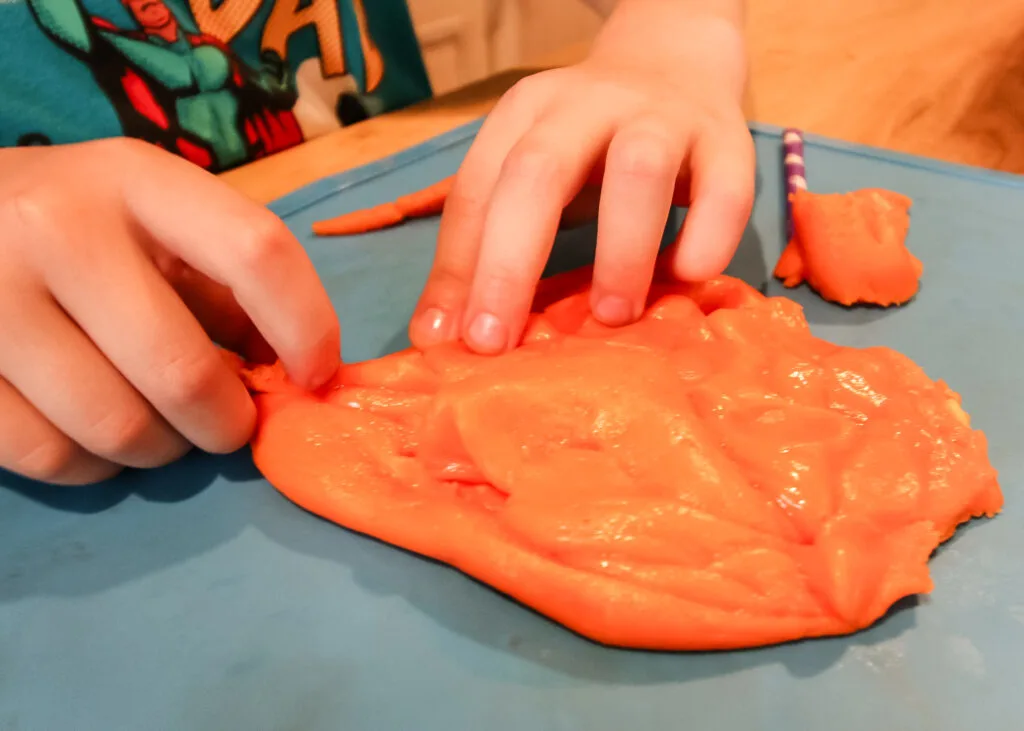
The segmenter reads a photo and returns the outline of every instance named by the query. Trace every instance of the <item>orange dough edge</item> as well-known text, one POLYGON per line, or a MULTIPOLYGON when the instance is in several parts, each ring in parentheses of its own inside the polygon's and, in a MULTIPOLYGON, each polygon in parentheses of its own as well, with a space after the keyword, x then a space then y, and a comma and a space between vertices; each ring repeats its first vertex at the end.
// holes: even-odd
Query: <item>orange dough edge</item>
POLYGON ((454 175, 425 188, 380 205, 347 213, 336 217, 315 222, 312 227, 313 233, 319 236, 345 236, 371 232, 397 225, 410 218, 423 217, 441 213, 451 189, 454 179, 454 175))
MULTIPOLYGON (((987 463, 984 435, 969 428, 956 396, 937 381, 924 412, 972 458, 962 469, 977 475, 973 484, 952 483, 945 493, 925 493, 931 502, 920 518, 889 525, 886 510, 900 516, 902 494, 889 493, 883 476, 865 472, 862 504, 876 498, 881 522, 839 513, 797 511, 779 524, 782 534, 764 539, 801 570, 779 580, 798 582, 805 609, 789 614, 757 609, 779 599, 751 593, 749 611, 727 606, 737 595, 744 602, 743 576, 754 585, 769 580, 736 568, 720 582, 705 584, 719 607, 658 584, 582 567, 533 546, 500 520, 510 502, 495 511, 432 488, 416 488, 424 445, 415 459, 394 454, 390 433, 366 414, 378 403, 401 420, 421 407, 419 392, 429 388, 435 374, 423 366, 421 354, 411 351, 343 368, 336 382, 317 395, 302 393, 288 383, 279 366, 244 371, 257 400, 259 424, 251 446, 257 467, 277 489, 299 506, 347 528, 452 565, 582 635, 604 644, 661 650, 710 650, 760 646, 802 638, 849 633, 871 625, 902 597, 931 590, 927 560, 939 542, 951 536, 957 524, 975 516, 996 514, 1003 504, 994 469, 987 463), (815 539, 805 546, 792 536, 820 518, 815 539), (347 400, 366 401, 362 410, 344 407, 347 400), (385 382, 413 389, 406 391, 378 388, 385 382), (411 475, 405 486, 395 475, 411 475)), ((786 326, 768 337, 783 337, 793 350, 822 348, 822 358, 862 358, 851 350, 822 345, 803 332, 802 318, 787 303, 773 303, 742 283, 724 277, 702 285, 656 284, 652 301, 663 295, 665 323, 681 312, 693 328, 709 323, 713 337, 748 348, 742 327, 749 318, 765 317, 769 327, 786 326), (688 313, 684 296, 711 314, 688 313)), ((587 269, 542 282, 536 297, 531 334, 538 341, 589 328, 604 337, 586 317, 587 269)), ((897 379, 925 379, 902 356, 879 352, 875 361, 893 369, 897 379)), ((861 445, 865 459, 888 465, 890 444, 861 445)), ((443 429, 435 433, 460 449, 480 449, 470 434, 453 437, 443 429)), ((738 530, 735 520, 746 520, 741 510, 709 535, 738 530)), ((637 324, 655 334, 664 332, 653 308, 647 325, 637 324)), ((456 409, 475 408, 472 392, 468 401, 451 400, 456 409)), ((736 499, 760 505, 757 491, 736 499)), ((505 402, 480 401, 488 414, 505 402)), ((754 550, 750 565, 765 570, 754 550)), ((700 398, 714 397, 713 385, 700 398)), ((515 500, 528 493, 512 491, 515 500)))
POLYGON ((843 194, 816 194, 801 189, 792 196, 793 239, 788 243, 776 265, 773 275, 789 287, 794 287, 805 281, 825 299, 846 306, 862 303, 888 306, 905 304, 917 293, 923 268, 921 262, 906 248, 905 241, 909 227, 909 212, 912 202, 907 196, 882 189, 865 189, 843 194))

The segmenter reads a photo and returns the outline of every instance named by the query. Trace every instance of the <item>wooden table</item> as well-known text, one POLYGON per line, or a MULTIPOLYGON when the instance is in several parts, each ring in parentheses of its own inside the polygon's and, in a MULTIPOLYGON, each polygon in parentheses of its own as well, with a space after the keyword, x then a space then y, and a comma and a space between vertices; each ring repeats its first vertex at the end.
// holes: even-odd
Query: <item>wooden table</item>
MULTIPOLYGON (((748 0, 747 32, 751 59, 751 81, 745 108, 749 119, 784 126, 796 126, 816 133, 860 143, 1019 173, 1024 172, 1024 3, 1017 0, 763 0, 748 0)), ((482 116, 516 80, 539 69, 526 69, 504 74, 421 105, 367 121, 225 174, 224 179, 256 200, 265 203, 321 177, 377 160, 482 116)), ((567 49, 541 66, 548 67, 576 62, 586 54, 585 45, 567 49)))

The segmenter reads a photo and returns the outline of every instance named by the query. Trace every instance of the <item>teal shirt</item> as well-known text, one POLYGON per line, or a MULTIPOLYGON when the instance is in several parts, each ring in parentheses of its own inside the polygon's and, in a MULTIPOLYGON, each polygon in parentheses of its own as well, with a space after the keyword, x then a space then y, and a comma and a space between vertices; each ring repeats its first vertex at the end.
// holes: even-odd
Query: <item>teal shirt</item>
POLYGON ((281 150, 338 127, 428 98, 432 92, 404 0, 70 0, 0 0, 0 146, 69 143, 124 135, 145 140, 216 172, 281 150))

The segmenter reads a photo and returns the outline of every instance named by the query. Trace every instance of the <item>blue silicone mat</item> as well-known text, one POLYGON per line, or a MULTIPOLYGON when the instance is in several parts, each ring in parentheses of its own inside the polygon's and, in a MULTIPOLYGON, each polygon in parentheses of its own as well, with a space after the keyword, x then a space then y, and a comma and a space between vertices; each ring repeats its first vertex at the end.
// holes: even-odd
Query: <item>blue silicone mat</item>
MULTIPOLYGON (((970 526, 938 552, 931 565, 937 588, 930 597, 903 602, 875 627, 854 636, 731 653, 661 654, 609 649, 590 643, 446 567, 335 527, 291 505, 259 477, 246 451, 224 458, 196 454, 171 467, 80 489, 43 487, 0 474, 0 731, 234 730, 383 731, 701 729, 870 731, 1024 729, 1024 519, 1019 509, 1024 473, 1021 361, 1024 356, 1024 246, 1024 184, 1020 179, 810 138, 805 146, 810 184, 819 193, 881 185, 915 198, 909 245, 925 263, 924 289, 913 303, 902 309, 848 311, 825 304, 804 288, 788 293, 803 305, 816 333, 846 345, 892 345, 961 392, 977 426, 986 431, 1007 499, 1003 516, 970 526)), ((395 197, 454 172, 478 128, 473 124, 380 163, 311 185, 272 206, 304 241, 342 317, 346 360, 375 356, 406 345, 405 328, 430 262, 437 221, 428 219, 351 240, 314 239, 307 234, 311 221, 395 197)), ((784 292, 768 275, 781 247, 783 227, 779 130, 755 128, 759 161, 758 198, 750 226, 731 271, 774 295, 784 292)), ((585 261, 594 244, 592 227, 561 238, 553 267, 585 261)))

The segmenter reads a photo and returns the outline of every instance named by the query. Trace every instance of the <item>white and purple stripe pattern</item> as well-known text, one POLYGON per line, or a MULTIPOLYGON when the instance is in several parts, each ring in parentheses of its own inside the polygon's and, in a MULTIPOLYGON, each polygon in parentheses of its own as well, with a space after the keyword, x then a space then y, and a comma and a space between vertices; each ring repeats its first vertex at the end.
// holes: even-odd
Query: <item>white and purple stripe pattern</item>
POLYGON ((795 129, 789 128, 783 131, 784 166, 786 182, 786 221, 787 241, 793 238, 792 210, 792 196, 798 190, 807 190, 802 131, 795 129))

